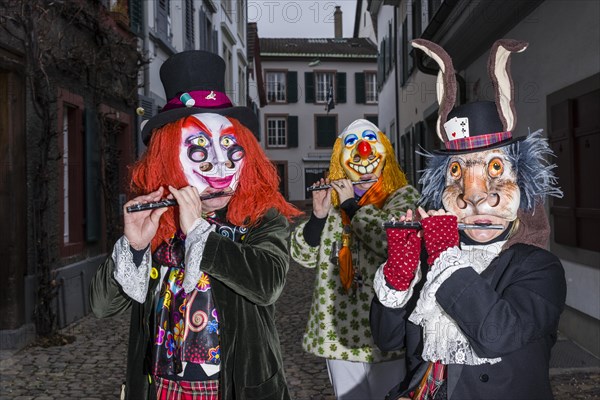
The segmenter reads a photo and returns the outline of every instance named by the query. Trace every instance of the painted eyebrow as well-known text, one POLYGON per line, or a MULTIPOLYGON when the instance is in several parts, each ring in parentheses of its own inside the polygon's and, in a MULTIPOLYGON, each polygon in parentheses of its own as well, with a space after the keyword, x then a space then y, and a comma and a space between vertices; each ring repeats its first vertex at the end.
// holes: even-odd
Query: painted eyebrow
POLYGON ((221 135, 226 134, 235 136, 235 130, 233 126, 231 125, 223 129, 222 127, 222 130, 221 135))
POLYGON ((197 128, 201 130, 208 136, 212 139, 212 134, 210 130, 200 121, 197 119, 193 117, 187 117, 183 124, 183 128, 197 128))

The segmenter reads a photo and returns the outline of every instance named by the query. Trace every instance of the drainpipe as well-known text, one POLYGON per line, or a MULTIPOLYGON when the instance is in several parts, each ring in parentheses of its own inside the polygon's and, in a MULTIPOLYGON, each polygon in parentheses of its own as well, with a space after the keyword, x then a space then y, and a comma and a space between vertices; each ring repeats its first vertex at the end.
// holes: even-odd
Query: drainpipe
MULTIPOLYGON (((142 22, 143 52, 144 56, 149 54, 149 41, 148 16, 148 9, 150 2, 142 1, 142 22)), ((150 97, 150 84, 149 63, 145 63, 143 71, 143 92, 145 97, 150 97)))
MULTIPOLYGON (((397 143, 396 152, 399 153, 400 149, 399 143, 400 141, 400 135, 399 128, 400 130, 399 111, 399 93, 400 89, 399 87, 400 83, 399 76, 399 67, 397 43, 397 36, 395 41, 394 39, 394 64, 395 72, 394 76, 395 80, 395 127, 396 130, 395 135, 395 140, 397 143)), ((393 24, 394 25, 393 32, 396 32, 396 37, 398 30, 398 14, 400 10, 399 6, 395 6, 393 24)), ((397 154, 396 155, 397 159, 400 160, 400 154, 397 154)))

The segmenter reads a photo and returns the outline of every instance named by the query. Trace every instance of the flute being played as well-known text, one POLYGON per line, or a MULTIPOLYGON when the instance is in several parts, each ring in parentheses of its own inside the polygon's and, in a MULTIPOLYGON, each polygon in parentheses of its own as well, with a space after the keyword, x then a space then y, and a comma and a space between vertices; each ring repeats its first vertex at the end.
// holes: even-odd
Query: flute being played
MULTIPOLYGON (((324 184, 326 185, 313 186, 307 187, 305 191, 309 192, 328 189, 332 187, 330 184, 324 184)), ((367 180, 361 180, 352 182, 352 185, 356 185, 366 183, 377 182, 378 179, 371 179, 367 180)))
MULTIPOLYGON (((383 222, 383 228, 409 229, 421 229, 422 227, 421 223, 418 221, 407 222, 393 221, 383 222)), ((501 225, 489 224, 468 224, 458 223, 458 230, 475 229, 482 229, 501 230, 505 227, 501 225)))
MULTIPOLYGON (((177 201, 174 199, 165 199, 155 202, 143 203, 132 205, 127 207, 127 212, 135 212, 177 205, 177 201)), ((229 196, 233 194, 233 192, 227 192, 221 191, 199 196, 202 201, 218 197, 229 196)))

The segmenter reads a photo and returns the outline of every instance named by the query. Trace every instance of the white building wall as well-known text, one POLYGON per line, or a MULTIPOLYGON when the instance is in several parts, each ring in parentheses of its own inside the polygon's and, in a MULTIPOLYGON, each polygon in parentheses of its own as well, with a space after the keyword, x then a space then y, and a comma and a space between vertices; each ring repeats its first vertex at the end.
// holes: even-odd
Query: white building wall
POLYGON ((358 38, 366 38, 370 39, 373 43, 377 43, 377 38, 370 13, 367 9, 368 4, 367 0, 363 0, 361 3, 360 18, 358 30, 358 38))
MULTIPOLYGON (((396 93, 397 87, 396 68, 392 67, 384 81, 379 93, 379 103, 378 107, 379 121, 379 127, 388 137, 398 152, 398 142, 396 114, 396 93), (392 126, 395 132, 389 131, 392 126)), ((377 49, 381 50, 381 43, 384 37, 387 37, 387 40, 396 40, 393 38, 389 37, 389 26, 390 22, 394 27, 394 21, 395 7, 383 5, 379 8, 377 18, 377 28, 378 36, 377 49)), ((372 20, 369 16, 368 21, 372 20)))
MULTIPOLYGON (((181 1, 170 1, 171 39, 167 46, 155 40, 156 24, 156 2, 144 0, 143 4, 146 10, 146 22, 149 32, 148 49, 148 55, 151 60, 149 66, 150 97, 154 98, 158 106, 163 106, 166 102, 164 90, 159 75, 160 67, 169 56, 184 50, 185 43, 185 3, 181 1)), ((230 2, 232 9, 227 13, 225 9, 227 1, 212 1, 217 9, 212 18, 213 29, 217 30, 219 37, 218 54, 223 58, 223 42, 227 41, 230 47, 232 55, 231 74, 231 90, 228 94, 234 105, 245 104, 245 95, 240 100, 238 90, 238 69, 240 65, 245 70, 247 64, 246 57, 247 36, 245 31, 247 23, 247 11, 239 12, 238 5, 247 8, 247 0, 240 1, 232 0, 230 2), (244 17, 243 31, 239 31, 237 18, 244 17), (224 34, 223 24, 231 34, 231 38, 224 34)), ((195 49, 199 44, 198 39, 200 34, 199 19, 199 8, 204 7, 201 0, 195 0, 193 17, 195 37, 195 49)))
MULTIPOLYGON (((334 109, 330 111, 329 116, 337 115, 339 133, 355 119, 363 118, 367 115, 378 115, 377 104, 355 104, 355 72, 376 71, 376 62, 337 62, 323 61, 314 68, 308 66, 309 60, 295 61, 268 61, 262 60, 263 75, 268 70, 282 70, 297 71, 298 77, 298 102, 287 104, 270 104, 261 109, 260 119, 261 133, 261 145, 266 148, 265 116, 275 114, 286 114, 298 116, 298 148, 276 149, 265 148, 266 155, 273 161, 288 161, 288 193, 290 201, 305 200, 306 187, 311 185, 315 182, 305 182, 304 175, 305 168, 328 168, 331 153, 331 149, 315 149, 315 143, 316 139, 314 114, 326 115, 325 104, 306 103, 304 94, 305 86, 304 73, 316 70, 333 70, 346 73, 346 103, 336 104, 334 109), (323 157, 323 162, 307 162, 302 160, 307 157, 323 157)), ((258 103, 257 97, 253 100, 258 103)))
MULTIPOLYGON (((551 1, 545 1, 504 37, 528 41, 530 46, 523 52, 511 55, 511 69, 515 85, 517 116, 517 126, 514 133, 518 136, 525 135, 529 130, 534 131, 540 129, 547 130, 546 96, 554 92, 599 72, 600 65, 600 25, 597 18, 600 14, 600 3, 591 1, 573 1, 568 3, 551 1)), ((600 320, 600 253, 586 252, 590 261, 596 265, 586 265, 562 259, 567 279, 567 305, 600 320)), ((463 74, 468 86, 481 79, 481 94, 485 99, 492 100, 493 90, 487 72, 487 53, 475 61, 463 74)), ((560 251, 569 251, 563 246, 553 244, 552 249, 560 255, 560 251)))
MULTIPOLYGON (((600 67, 600 25, 597 18, 600 13, 600 3, 593 1, 573 1, 567 2, 545 1, 503 37, 528 41, 530 46, 523 52, 511 56, 511 70, 515 85, 517 116, 516 136, 524 136, 529 130, 547 129, 546 96, 554 92, 599 72, 600 67)), ((583 262, 562 260, 567 280, 567 305, 572 307, 596 319, 600 319, 600 253, 552 244, 551 248, 557 255, 570 254, 569 259, 579 259, 583 262)), ((435 76, 415 72, 402 90, 399 103, 401 133, 412 124, 427 117, 426 111, 436 109, 435 88, 435 76)), ((458 71, 466 80, 468 101, 478 100, 493 100, 493 89, 487 71, 488 52, 463 71, 458 71), (474 85, 479 81, 479 90, 474 94, 474 85)))

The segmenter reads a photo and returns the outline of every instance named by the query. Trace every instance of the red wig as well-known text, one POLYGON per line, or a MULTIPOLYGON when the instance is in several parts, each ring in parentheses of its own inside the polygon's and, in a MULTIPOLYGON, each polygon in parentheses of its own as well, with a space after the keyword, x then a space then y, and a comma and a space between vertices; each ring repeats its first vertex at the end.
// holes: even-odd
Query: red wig
MULTIPOLYGON (((237 188, 228 205, 227 218, 233 225, 250 226, 259 222, 268 209, 275 208, 289 220, 302 214, 302 212, 287 202, 278 190, 279 186, 279 178, 275 166, 269 161, 251 132, 237 120, 228 117, 229 121, 233 124, 238 144, 245 149, 244 164, 241 171, 237 188)), ((133 193, 139 195, 151 192, 163 186, 168 193, 168 184, 178 189, 189 185, 182 169, 179 159, 183 118, 155 130, 146 152, 139 161, 133 165, 131 187, 133 193)), ((168 241, 179 227, 178 207, 171 207, 162 215, 157 233, 152 241, 152 251, 163 241, 168 241)))

